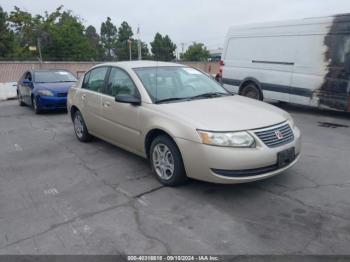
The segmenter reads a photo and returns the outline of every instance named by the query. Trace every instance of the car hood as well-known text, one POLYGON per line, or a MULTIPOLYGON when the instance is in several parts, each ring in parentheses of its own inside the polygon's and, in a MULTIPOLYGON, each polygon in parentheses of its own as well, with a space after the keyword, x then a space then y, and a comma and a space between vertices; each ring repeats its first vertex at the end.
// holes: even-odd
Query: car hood
POLYGON ((185 121, 198 129, 214 131, 232 131, 247 130, 265 127, 281 123, 287 120, 288 113, 274 106, 256 100, 236 95, 227 97, 204 99, 174 103, 158 104, 160 111, 165 114, 174 118, 180 121, 185 121))
POLYGON ((46 89, 51 91, 55 93, 63 93, 68 92, 68 89, 76 83, 74 82, 62 82, 58 83, 35 83, 35 87, 38 89, 46 89))

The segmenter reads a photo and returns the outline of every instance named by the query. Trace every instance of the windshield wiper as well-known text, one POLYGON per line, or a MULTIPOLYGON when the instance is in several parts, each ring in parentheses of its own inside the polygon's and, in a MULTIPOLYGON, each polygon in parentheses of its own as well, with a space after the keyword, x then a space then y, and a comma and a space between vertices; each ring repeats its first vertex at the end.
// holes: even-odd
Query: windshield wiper
POLYGON ((163 99, 155 101, 156 104, 164 103, 169 102, 183 100, 188 100, 188 98, 184 97, 186 98, 182 97, 183 98, 177 97, 173 97, 175 98, 171 98, 163 99))
POLYGON ((213 98, 218 97, 227 96, 231 95, 229 93, 215 92, 207 92, 209 93, 205 93, 191 97, 190 98, 191 100, 203 98, 213 98))

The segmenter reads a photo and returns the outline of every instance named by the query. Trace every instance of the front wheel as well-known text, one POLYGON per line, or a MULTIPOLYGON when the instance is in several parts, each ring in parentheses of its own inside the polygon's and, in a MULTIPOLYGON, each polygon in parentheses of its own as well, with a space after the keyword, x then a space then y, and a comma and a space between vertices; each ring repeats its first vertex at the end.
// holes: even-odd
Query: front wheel
POLYGON ((32 106, 35 113, 36 114, 40 114, 41 112, 41 111, 37 103, 37 100, 33 95, 32 100, 32 106))
POLYGON ((25 106, 25 103, 24 103, 21 95, 19 91, 17 93, 17 97, 19 105, 21 106, 25 106))
POLYGON ((73 119, 74 129, 77 139, 82 142, 87 142, 91 140, 92 138, 92 137, 89 133, 83 118, 82 114, 78 111, 77 110, 74 114, 73 119))
POLYGON ((152 169, 156 176, 159 181, 163 184, 167 186, 175 186, 185 182, 187 178, 184 167, 181 154, 176 144, 168 136, 162 135, 155 138, 152 142, 150 152, 150 158, 152 169))

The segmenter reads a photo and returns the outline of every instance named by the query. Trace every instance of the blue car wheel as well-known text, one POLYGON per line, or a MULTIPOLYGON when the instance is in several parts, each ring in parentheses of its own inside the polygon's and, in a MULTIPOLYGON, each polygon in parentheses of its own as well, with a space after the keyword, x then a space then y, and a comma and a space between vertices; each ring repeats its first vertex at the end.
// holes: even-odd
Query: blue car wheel
POLYGON ((19 91, 17 91, 17 96, 19 105, 21 106, 25 106, 25 104, 22 99, 22 97, 19 91))
POLYGON ((40 114, 41 112, 41 111, 37 103, 37 99, 33 96, 32 99, 32 103, 33 109, 35 113, 36 114, 40 114))

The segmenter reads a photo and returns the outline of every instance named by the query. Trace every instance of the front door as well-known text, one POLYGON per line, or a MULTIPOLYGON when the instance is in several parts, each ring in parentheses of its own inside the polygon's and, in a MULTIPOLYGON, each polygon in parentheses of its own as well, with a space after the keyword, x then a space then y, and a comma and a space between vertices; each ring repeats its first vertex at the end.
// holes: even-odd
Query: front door
POLYGON ((139 93, 134 83, 129 76, 124 70, 112 66, 104 93, 102 96, 101 104, 101 115, 104 121, 103 125, 104 127, 102 131, 104 137, 113 143, 117 144, 124 148, 134 152, 139 153, 143 151, 143 143, 140 130, 139 118, 140 106, 136 106, 126 103, 115 102, 115 96, 120 95, 128 95, 139 96, 139 93))
POLYGON ((30 105, 31 103, 31 94, 33 87, 32 76, 30 72, 26 72, 24 76, 21 80, 19 84, 19 90, 22 97, 22 99, 26 104, 30 105))

